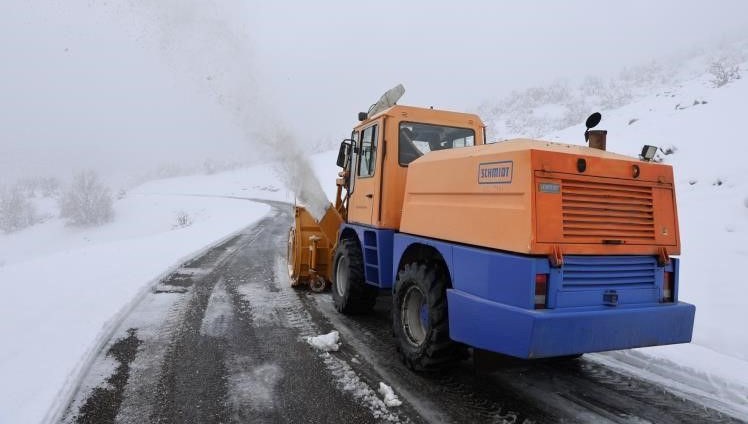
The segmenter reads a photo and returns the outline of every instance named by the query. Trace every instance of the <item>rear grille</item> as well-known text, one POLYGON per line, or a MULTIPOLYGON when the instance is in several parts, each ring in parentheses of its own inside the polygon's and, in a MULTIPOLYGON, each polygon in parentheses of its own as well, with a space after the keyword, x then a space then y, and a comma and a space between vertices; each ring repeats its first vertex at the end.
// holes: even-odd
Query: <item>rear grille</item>
POLYGON ((655 240, 653 209, 653 196, 651 187, 584 181, 562 180, 562 200, 563 232, 564 238, 580 239, 584 241, 595 242, 606 240, 637 243, 655 240))
POLYGON ((657 267, 656 258, 649 256, 611 256, 599 257, 565 256, 562 271, 562 288, 575 289, 608 288, 614 286, 621 288, 628 287, 654 287, 657 267))

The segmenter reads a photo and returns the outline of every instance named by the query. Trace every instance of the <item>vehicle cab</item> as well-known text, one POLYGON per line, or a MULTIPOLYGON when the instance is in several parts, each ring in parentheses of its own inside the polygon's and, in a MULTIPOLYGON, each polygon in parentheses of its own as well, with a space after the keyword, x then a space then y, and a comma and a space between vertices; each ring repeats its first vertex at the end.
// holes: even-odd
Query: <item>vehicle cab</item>
POLYGON ((349 142, 353 146, 346 164, 348 197, 347 220, 352 223, 379 228, 398 230, 400 225, 407 172, 410 163, 431 151, 453 149, 485 144, 485 126, 477 115, 464 113, 397 105, 362 120, 354 129, 349 142))

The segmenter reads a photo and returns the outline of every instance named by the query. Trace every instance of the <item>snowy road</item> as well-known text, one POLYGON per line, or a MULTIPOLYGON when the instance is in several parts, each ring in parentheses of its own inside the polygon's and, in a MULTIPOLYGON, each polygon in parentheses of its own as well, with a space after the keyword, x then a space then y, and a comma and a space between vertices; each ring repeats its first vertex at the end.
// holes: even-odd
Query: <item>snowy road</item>
POLYGON ((120 323, 112 338, 87 369, 60 420, 67 423, 226 422, 359 422, 515 422, 623 422, 628 423, 739 422, 698 404, 677 397, 655 385, 627 376, 595 362, 582 359, 563 363, 499 361, 491 356, 478 374, 472 361, 441 375, 416 375, 397 362, 389 324, 390 297, 380 297, 373 315, 351 318, 335 313, 329 294, 318 295, 290 289, 284 260, 291 210, 286 204, 272 203, 273 211, 262 221, 207 253, 188 262, 161 282, 120 323), (303 338, 338 329, 342 343, 340 351, 328 353, 314 350, 303 338), (377 390, 380 382, 388 383, 403 402, 402 406, 386 406, 377 390))

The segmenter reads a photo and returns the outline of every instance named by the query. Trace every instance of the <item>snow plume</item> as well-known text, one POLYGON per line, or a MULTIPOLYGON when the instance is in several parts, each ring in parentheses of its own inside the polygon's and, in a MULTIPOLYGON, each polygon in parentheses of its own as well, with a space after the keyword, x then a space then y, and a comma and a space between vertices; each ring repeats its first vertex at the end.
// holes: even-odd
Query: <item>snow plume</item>
POLYGON ((130 11, 136 16, 141 37, 157 41, 160 52, 177 76, 187 79, 215 101, 238 125, 247 141, 257 147, 257 153, 264 159, 276 161, 278 178, 291 190, 295 192, 300 202, 307 207, 315 218, 321 219, 329 204, 326 196, 311 167, 309 156, 305 154, 288 127, 261 94, 262 82, 258 80, 247 18, 251 11, 247 2, 236 0, 223 1, 213 0, 163 0, 155 2, 130 1, 130 11))
POLYGON ((268 154, 276 163, 275 170, 278 177, 285 186, 295 191, 299 203, 305 206, 310 213, 318 220, 322 218, 327 208, 330 203, 325 194, 319 181, 316 176, 309 160, 309 155, 302 150, 291 133, 283 125, 278 125, 272 130, 265 130, 258 133, 256 139, 265 147, 270 149, 268 154))

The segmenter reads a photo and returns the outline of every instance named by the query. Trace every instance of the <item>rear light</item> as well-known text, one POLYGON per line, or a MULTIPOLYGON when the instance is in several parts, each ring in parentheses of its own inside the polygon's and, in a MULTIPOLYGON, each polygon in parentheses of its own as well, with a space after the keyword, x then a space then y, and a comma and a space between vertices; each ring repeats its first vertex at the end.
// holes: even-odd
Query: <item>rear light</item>
POLYGON ((548 274, 536 274, 535 281, 535 286, 534 309, 546 309, 547 299, 547 292, 548 274))
POLYGON ((663 292, 663 302, 674 302, 674 277, 672 272, 664 271, 663 292))

